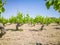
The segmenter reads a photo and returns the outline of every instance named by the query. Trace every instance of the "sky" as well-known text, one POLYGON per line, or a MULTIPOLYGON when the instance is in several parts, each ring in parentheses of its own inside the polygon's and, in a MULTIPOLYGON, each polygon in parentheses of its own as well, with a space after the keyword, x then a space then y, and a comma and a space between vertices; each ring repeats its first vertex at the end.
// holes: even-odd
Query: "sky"
POLYGON ((48 10, 45 5, 45 1, 43 0, 6 0, 6 5, 3 7, 5 7, 5 11, 2 15, 6 18, 8 18, 12 16, 16 16, 18 12, 24 13, 22 14, 24 15, 28 14, 32 17, 35 17, 37 15, 41 15, 45 17, 45 16, 54 17, 60 17, 60 13, 59 12, 54 10, 52 6, 49 10, 48 10))

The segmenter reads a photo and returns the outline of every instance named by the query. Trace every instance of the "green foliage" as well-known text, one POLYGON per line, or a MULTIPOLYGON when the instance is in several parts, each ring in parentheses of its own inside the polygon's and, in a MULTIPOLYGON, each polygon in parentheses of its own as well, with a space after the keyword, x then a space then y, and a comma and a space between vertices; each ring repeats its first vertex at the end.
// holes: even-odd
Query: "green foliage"
POLYGON ((11 23, 16 23, 17 22, 17 18, 13 16, 11 18, 10 17, 8 21, 11 23))
POLYGON ((22 24, 23 22, 23 17, 22 13, 18 12, 17 16, 16 17, 17 21, 16 19, 17 23, 18 23, 22 24))
POLYGON ((6 4, 6 0, 4 0, 4 2, 1 0, 0 1, 0 14, 5 11, 4 6, 6 4))
POLYGON ((54 9, 60 12, 60 0, 47 0, 46 2, 46 6, 48 10, 51 6, 53 6, 54 9))
POLYGON ((30 20, 31 24, 34 24, 35 26, 35 22, 36 23, 34 18, 31 17, 30 20))
POLYGON ((42 16, 37 15, 35 18, 35 22, 38 23, 39 23, 43 24, 44 22, 44 17, 42 16))
POLYGON ((2 17, 0 17, 0 23, 6 24, 8 21, 6 18, 2 17))
POLYGON ((24 16, 23 22, 25 23, 29 23, 30 22, 30 18, 29 14, 26 14, 26 16, 24 16))
POLYGON ((6 0, 4 0, 4 2, 1 0, 0 1, 0 23, 4 23, 3 24, 7 23, 7 20, 5 18, 1 17, 1 13, 5 11, 4 6, 6 2, 6 0))
POLYGON ((3 18, 5 17, 0 17, 0 23, 6 24, 7 23, 20 23, 21 24, 30 23, 34 25, 37 23, 46 24, 47 25, 51 23, 55 23, 60 24, 60 16, 59 18, 51 17, 45 16, 47 17, 45 17, 38 15, 34 18, 30 17, 29 14, 26 14, 25 17, 22 13, 18 12, 17 16, 12 16, 8 19, 3 18))
POLYGON ((47 16, 46 17, 44 20, 44 24, 48 24, 47 25, 51 23, 52 20, 47 16))
POLYGON ((60 16, 59 18, 51 17, 45 16, 47 17, 45 17, 38 15, 34 18, 30 17, 29 14, 26 14, 24 17, 23 14, 19 12, 17 15, 17 16, 14 17, 13 15, 10 19, 9 17, 9 22, 12 23, 16 23, 17 22, 21 24, 30 23, 34 25, 37 23, 46 24, 47 25, 51 23, 55 23, 60 24, 60 16))
POLYGON ((54 17, 51 17, 51 22, 53 23, 57 22, 58 19, 54 17))

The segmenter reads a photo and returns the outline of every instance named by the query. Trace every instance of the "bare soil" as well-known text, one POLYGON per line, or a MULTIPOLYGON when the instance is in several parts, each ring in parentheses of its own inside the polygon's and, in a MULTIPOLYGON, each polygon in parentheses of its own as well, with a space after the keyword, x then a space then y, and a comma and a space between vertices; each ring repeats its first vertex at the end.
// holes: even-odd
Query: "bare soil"
POLYGON ((0 38, 0 45, 35 45, 39 44, 46 45, 60 45, 60 25, 53 23, 47 26, 45 24, 44 29, 45 30, 40 30, 41 26, 41 24, 37 24, 34 26, 33 26, 29 24, 23 24, 23 25, 19 27, 19 29, 23 29, 23 31, 18 30, 20 31, 14 31, 15 28, 16 30, 16 24, 7 25, 6 24, 5 29, 7 29, 6 34, 1 37, 3 38, 0 38))

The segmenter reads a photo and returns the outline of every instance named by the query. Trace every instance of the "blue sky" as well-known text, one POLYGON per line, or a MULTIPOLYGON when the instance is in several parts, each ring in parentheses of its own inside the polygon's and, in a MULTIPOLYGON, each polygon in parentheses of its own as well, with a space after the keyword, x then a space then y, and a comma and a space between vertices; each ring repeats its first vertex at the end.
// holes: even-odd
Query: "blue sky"
POLYGON ((23 15, 27 14, 28 13, 31 17, 35 17, 37 15, 47 16, 54 17, 60 17, 60 13, 59 12, 54 10, 52 7, 48 10, 47 9, 45 5, 45 1, 43 0, 6 0, 6 5, 3 7, 5 7, 5 11, 2 15, 7 18, 11 17, 12 15, 15 16, 16 16, 18 11, 21 11, 19 12, 23 13, 23 15))

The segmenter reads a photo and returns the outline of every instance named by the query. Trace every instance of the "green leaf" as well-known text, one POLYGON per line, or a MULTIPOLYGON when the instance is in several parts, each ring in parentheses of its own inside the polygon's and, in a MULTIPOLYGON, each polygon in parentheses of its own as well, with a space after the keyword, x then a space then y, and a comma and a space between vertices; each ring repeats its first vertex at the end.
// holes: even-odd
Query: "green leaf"
POLYGON ((47 1, 46 4, 47 9, 51 8, 50 7, 49 1, 47 1))
POLYGON ((1 13, 5 11, 4 7, 1 7, 0 10, 1 13))
POLYGON ((59 8, 60 4, 60 0, 47 0, 46 3, 47 10, 48 8, 49 10, 50 6, 53 6, 54 9, 60 12, 60 6, 59 8))

